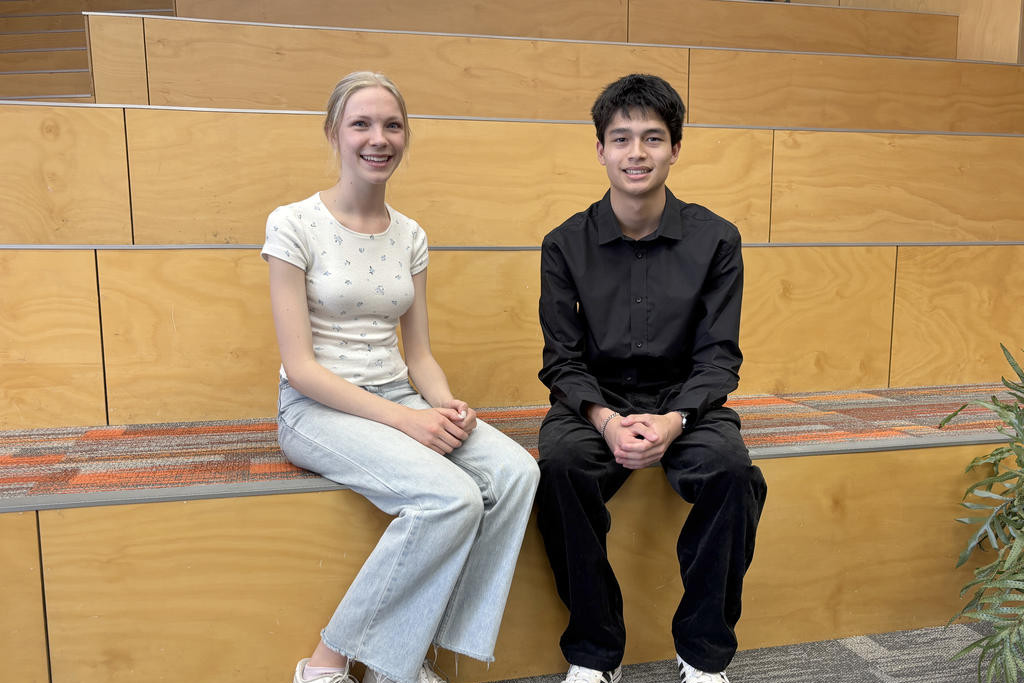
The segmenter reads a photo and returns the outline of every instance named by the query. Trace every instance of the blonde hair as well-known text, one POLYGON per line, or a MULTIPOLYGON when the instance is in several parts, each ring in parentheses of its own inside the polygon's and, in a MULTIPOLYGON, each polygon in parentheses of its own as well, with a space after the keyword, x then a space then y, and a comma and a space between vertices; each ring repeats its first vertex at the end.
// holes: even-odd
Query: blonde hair
POLYGON ((333 138, 346 104, 351 95, 359 90, 369 87, 381 87, 391 93, 397 101, 402 115, 404 136, 406 147, 408 147, 410 136, 410 132, 406 105, 403 97, 395 84, 384 74, 367 71, 358 71, 349 74, 342 78, 334 88, 328 100, 326 117, 324 123, 324 134, 330 142, 333 138))

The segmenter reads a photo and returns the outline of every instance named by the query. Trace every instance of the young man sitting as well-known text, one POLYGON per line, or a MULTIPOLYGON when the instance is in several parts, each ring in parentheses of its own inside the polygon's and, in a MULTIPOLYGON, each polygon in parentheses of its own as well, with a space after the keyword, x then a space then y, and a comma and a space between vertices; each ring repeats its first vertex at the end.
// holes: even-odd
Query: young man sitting
POLYGON ((560 596, 571 613, 559 645, 570 666, 565 683, 619 683, 625 643, 621 593, 607 556, 605 539, 611 523, 606 504, 633 470, 660 464, 674 490, 692 506, 676 545, 684 592, 671 625, 682 683, 729 683, 724 671, 738 648, 734 628, 740 616, 742 580, 753 556, 756 529, 766 495, 766 484, 742 442, 738 415, 724 405, 728 394, 736 388, 742 357, 738 343, 743 276, 740 236, 735 226, 701 206, 680 201, 665 187, 670 168, 679 157, 685 108, 677 92, 660 77, 633 74, 610 84, 591 108, 597 135, 597 156, 609 176, 610 188, 603 198, 547 234, 542 245, 540 319, 545 341, 540 378, 550 390, 552 406, 539 432, 541 482, 537 497, 539 523, 560 596))

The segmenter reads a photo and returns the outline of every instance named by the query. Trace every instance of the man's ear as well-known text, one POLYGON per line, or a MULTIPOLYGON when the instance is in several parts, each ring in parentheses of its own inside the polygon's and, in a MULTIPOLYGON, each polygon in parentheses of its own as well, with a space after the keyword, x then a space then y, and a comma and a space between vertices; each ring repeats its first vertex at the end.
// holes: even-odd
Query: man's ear
POLYGON ((603 143, 599 140, 596 144, 596 148, 598 159, 601 165, 604 166, 606 165, 606 161, 604 155, 604 147, 603 143))
POLYGON ((673 145, 672 146, 672 155, 670 159, 670 165, 675 163, 678 159, 681 149, 681 140, 673 145))

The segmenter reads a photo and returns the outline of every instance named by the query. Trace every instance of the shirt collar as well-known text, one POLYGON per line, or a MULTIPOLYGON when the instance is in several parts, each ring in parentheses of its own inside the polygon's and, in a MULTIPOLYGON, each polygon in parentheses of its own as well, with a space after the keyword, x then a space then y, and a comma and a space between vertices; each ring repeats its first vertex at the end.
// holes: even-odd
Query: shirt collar
MULTIPOLYGON (((674 196, 666 186, 666 203, 657 228, 652 234, 646 237, 643 241, 654 240, 661 237, 677 240, 682 239, 682 222, 680 209, 683 203, 674 196)), ((607 191, 598 204, 596 220, 598 231, 598 243, 603 245, 623 237, 618 221, 613 211, 610 200, 610 191, 607 191)))

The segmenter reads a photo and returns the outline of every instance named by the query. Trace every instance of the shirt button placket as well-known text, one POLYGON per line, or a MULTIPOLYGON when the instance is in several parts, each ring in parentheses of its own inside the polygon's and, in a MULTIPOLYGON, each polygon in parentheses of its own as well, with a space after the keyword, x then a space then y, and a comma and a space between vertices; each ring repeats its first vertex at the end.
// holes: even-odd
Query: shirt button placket
POLYGON ((634 250, 635 259, 631 271, 630 293, 632 300, 630 315, 630 333, 634 350, 639 350, 644 347, 646 326, 646 312, 644 306, 646 283, 645 250, 641 247, 637 246, 634 250))

